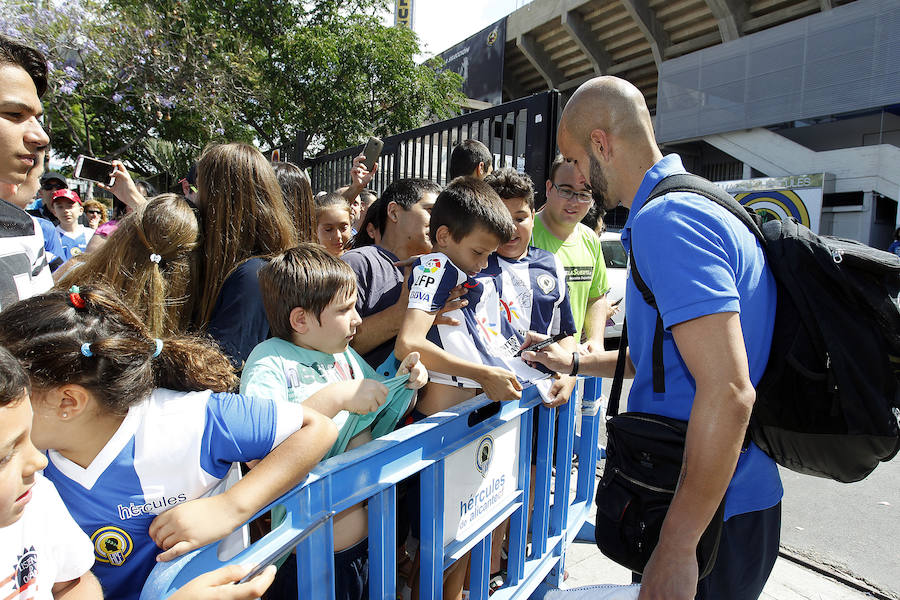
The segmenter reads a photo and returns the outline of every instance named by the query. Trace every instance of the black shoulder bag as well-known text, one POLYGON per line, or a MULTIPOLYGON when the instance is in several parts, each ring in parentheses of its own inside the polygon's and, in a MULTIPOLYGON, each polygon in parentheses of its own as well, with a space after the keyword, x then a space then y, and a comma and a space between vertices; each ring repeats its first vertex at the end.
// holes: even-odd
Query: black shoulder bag
MULTIPOLYGON (((625 349, 627 345, 627 321, 623 328, 615 374, 608 407, 606 425, 607 439, 605 467, 596 494, 597 506, 595 540, 602 554, 637 573, 642 573, 658 541, 663 521, 675 492, 681 471, 688 422, 648 413, 634 412, 618 413, 625 363, 625 349)), ((696 550, 700 579, 709 574, 715 563, 724 517, 724 498, 700 540, 696 550)))
MULTIPOLYGON (((624 375, 627 343, 627 319, 622 333, 606 419, 607 441, 607 455, 603 474, 597 489, 595 539, 599 549, 607 557, 637 573, 642 573, 658 541, 662 525, 680 478, 688 422, 649 413, 632 412, 618 413, 624 375)), ((701 538, 696 551, 700 579, 710 573, 715 563, 724 519, 724 498, 701 538)), ((664 329, 654 296, 640 277, 632 253, 630 257, 632 277, 646 302, 658 312, 653 347, 653 362, 662 364, 662 334, 664 329)), ((663 391, 662 370, 654 369, 654 390, 663 391)))

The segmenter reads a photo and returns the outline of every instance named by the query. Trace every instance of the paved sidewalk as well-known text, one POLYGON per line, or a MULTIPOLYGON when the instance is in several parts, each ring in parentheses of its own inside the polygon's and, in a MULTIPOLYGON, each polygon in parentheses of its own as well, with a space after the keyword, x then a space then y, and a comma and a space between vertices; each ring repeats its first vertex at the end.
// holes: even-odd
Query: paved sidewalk
MULTIPOLYGON (((873 597, 783 558, 779 558, 761 597, 762 600, 863 600, 873 597)), ((603 583, 626 584, 631 582, 630 571, 614 563, 602 555, 593 543, 577 542, 570 546, 566 559, 566 569, 570 575, 565 584, 567 588, 572 588, 603 583)))

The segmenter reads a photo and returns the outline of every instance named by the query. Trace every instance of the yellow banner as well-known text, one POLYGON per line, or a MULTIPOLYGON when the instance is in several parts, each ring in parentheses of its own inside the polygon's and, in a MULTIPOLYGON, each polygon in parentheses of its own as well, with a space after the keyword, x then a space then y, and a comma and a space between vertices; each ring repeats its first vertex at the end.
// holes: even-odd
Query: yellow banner
POLYGON ((413 0, 396 0, 395 7, 395 25, 406 27, 411 29, 413 26, 413 0))

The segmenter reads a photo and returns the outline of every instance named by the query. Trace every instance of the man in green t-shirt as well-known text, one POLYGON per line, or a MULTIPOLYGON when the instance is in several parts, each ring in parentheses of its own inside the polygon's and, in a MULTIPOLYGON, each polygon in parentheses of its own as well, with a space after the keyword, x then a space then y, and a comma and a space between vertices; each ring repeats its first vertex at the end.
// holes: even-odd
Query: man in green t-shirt
POLYGON ((602 349, 608 309, 606 297, 609 286, 600 240, 594 232, 580 222, 589 210, 593 201, 587 182, 573 164, 567 162, 561 155, 554 160, 550 170, 550 178, 546 183, 546 202, 537 215, 532 235, 532 245, 554 253, 559 257, 565 269, 571 307, 577 331, 576 338, 591 343, 594 349, 602 349))

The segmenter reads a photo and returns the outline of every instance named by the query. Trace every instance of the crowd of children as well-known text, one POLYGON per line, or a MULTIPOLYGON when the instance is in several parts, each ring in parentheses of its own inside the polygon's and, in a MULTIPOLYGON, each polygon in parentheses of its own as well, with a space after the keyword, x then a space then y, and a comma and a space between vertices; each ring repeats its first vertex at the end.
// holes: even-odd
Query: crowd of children
MULTIPOLYGON (((107 220, 104 206, 83 201, 58 173, 39 178, 44 162, 36 159, 24 173, 0 173, 0 207, 29 227, 21 198, 41 185, 39 209, 57 217, 55 255, 45 243, 44 260, 77 258, 55 272, 55 288, 35 256, 29 282, 0 311, 0 481, 0 540, 12 574, 0 586, 20 598, 101 598, 137 598, 152 566, 236 533, 260 509, 302 481, 318 461, 359 446, 400 426, 447 409, 482 392, 495 402, 516 399, 531 381, 554 377, 544 404, 554 407, 569 400, 577 372, 557 374, 524 362, 519 354, 529 331, 558 336, 565 351, 577 353, 581 329, 602 336, 602 328, 584 326, 591 301, 605 294, 602 256, 593 270, 580 267, 575 281, 588 282, 577 307, 570 303, 569 266, 555 253, 532 245, 536 216, 532 179, 510 168, 493 171, 491 154, 472 139, 456 149, 450 166, 467 170, 443 186, 419 178, 394 181, 378 198, 363 192, 374 174, 354 160, 351 187, 314 196, 304 170, 284 162, 273 165, 248 144, 218 144, 205 149, 179 191, 146 198, 118 162, 110 190, 128 208, 97 244, 89 245, 94 230, 107 220), (10 188, 19 202, 6 202, 10 188)), ((334 517, 336 598, 345 600, 368 598, 367 508, 363 502, 334 517)), ((39 110, 42 79, 30 71, 37 53, 0 38, 0 73, 18 86, 0 92, 0 103, 15 101, 39 110), (9 56, 19 52, 32 57, 27 68, 9 56)), ((191 581, 178 597, 197 597, 244 574, 239 568, 191 581)), ((553 188, 571 201, 567 218, 584 217, 587 183, 573 179, 553 188)), ((267 597, 297 597, 290 559, 267 597)), ((28 117, 23 140, 41 154, 48 143, 28 117)), ((273 581, 269 569, 248 584, 247 594, 258 594, 273 581)), ((449 594, 461 596, 463 568, 448 573, 449 594)), ((410 511, 417 511, 416 491, 410 488, 410 511)), ((33 218, 34 235, 47 230, 33 218)))

